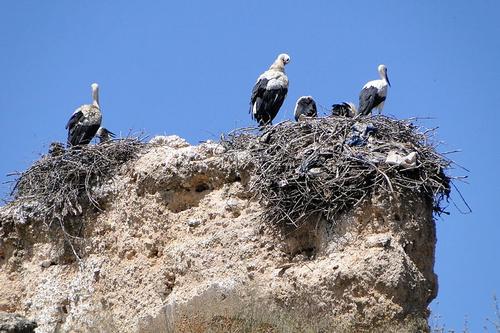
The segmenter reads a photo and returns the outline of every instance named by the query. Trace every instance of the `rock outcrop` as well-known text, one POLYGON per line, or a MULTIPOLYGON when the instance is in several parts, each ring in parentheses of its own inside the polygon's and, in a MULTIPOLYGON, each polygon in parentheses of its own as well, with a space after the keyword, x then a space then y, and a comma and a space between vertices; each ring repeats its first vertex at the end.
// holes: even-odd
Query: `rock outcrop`
POLYGON ((437 280, 433 270, 436 239, 431 200, 411 194, 374 194, 364 199, 358 207, 329 222, 319 216, 293 231, 283 231, 261 219, 263 209, 247 186, 250 179, 249 164, 226 158, 222 145, 208 142, 192 147, 180 137, 155 137, 154 144, 136 160, 124 165, 112 180, 96 189, 99 208, 88 206, 82 216, 72 218, 65 236, 55 222, 51 226, 21 217, 15 201, 0 209, 0 311, 20 313, 38 322, 37 332, 185 332, 228 331, 235 327, 243 327, 245 332, 427 332, 428 305, 437 293, 437 280))
POLYGON ((38 327, 34 321, 29 320, 22 316, 17 314, 2 312, 0 312, 0 333, 33 333, 35 328, 38 327))

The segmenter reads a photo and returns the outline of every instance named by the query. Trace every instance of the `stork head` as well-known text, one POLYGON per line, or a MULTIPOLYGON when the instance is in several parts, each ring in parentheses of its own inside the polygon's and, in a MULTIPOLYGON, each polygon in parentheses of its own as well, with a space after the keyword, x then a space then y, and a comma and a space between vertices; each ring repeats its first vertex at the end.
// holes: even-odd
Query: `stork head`
POLYGON ((99 107, 99 85, 96 83, 92 83, 91 86, 92 90, 92 94, 93 104, 94 106, 99 107))
POLYGON ((283 71, 284 70, 284 66, 290 62, 290 56, 287 54, 284 53, 279 55, 278 56, 274 62, 271 66, 270 69, 275 69, 283 71))
POLYGON ((378 67, 378 71, 381 78, 381 79, 386 81, 389 86, 391 86, 390 82, 388 78, 387 72, 387 68, 384 64, 380 64, 378 67))
POLYGON ((110 141, 111 139, 115 137, 115 134, 107 129, 103 127, 99 127, 98 131, 96 133, 96 138, 97 136, 100 140, 100 142, 110 141))
POLYGON ((302 96, 301 98, 300 96, 298 103, 299 103, 307 105, 311 104, 313 101, 313 97, 311 96, 302 96))
POLYGON ((288 64, 290 61, 290 56, 287 54, 283 53, 278 56, 278 60, 280 60, 283 64, 284 65, 288 64))

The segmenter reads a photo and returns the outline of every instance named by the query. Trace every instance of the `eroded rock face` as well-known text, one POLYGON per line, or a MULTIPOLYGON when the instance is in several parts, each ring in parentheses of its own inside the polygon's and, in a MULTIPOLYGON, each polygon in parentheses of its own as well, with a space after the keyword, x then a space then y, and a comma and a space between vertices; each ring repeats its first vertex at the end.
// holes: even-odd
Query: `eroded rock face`
POLYGON ((72 249, 53 225, 50 233, 42 224, 18 222, 13 205, 0 208, 0 310, 25 314, 38 322, 37 332, 71 331, 146 332, 168 331, 201 332, 210 324, 224 330, 248 319, 257 328, 266 328, 272 332, 299 332, 307 328, 318 331, 418 332, 427 330, 428 303, 436 296, 437 285, 434 266, 435 231, 431 203, 411 195, 405 197, 374 195, 360 206, 332 223, 318 217, 293 232, 273 228, 260 218, 262 208, 248 189, 250 170, 246 156, 227 158, 222 147, 214 143, 191 146, 178 137, 154 138, 156 145, 134 162, 127 165, 112 181, 99 189, 101 211, 88 209, 84 217, 71 222, 83 228, 84 240, 74 239, 72 249), (73 249, 81 255, 81 261, 75 259, 73 249))
POLYGON ((32 333, 37 326, 35 322, 27 319, 21 315, 10 313, 0 312, 0 333, 32 333))

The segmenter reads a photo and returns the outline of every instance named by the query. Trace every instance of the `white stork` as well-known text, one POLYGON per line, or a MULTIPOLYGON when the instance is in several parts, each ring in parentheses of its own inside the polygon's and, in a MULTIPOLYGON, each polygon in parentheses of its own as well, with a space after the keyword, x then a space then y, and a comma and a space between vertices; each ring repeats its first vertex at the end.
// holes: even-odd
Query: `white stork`
POLYGON ((376 108, 381 112, 383 108, 387 95, 388 85, 390 88, 390 83, 387 74, 387 69, 385 65, 382 64, 378 66, 378 71, 381 79, 377 80, 373 80, 366 83, 360 93, 359 100, 359 114, 364 115, 369 115, 372 111, 372 109, 376 108))
POLYGON ((107 129, 103 127, 99 127, 95 135, 98 139, 99 137, 99 143, 102 143, 110 141, 115 137, 115 134, 107 129))
POLYGON ((317 117, 317 109, 316 104, 312 96, 301 96, 297 101, 295 106, 294 115, 296 121, 300 121, 301 116, 310 117, 317 117))
POLYGON ((252 91, 250 107, 250 112, 252 116, 259 124, 259 126, 264 126, 272 123, 284 101, 288 91, 288 78, 285 73, 285 65, 290 62, 290 57, 286 54, 280 54, 276 59, 269 69, 260 75, 255 84, 252 91))
POLYGON ((69 120, 65 128, 68 129, 68 137, 67 141, 69 146, 85 145, 89 143, 95 135, 99 128, 101 123, 102 117, 99 104, 99 87, 97 83, 93 83, 91 86, 92 90, 92 97, 93 101, 92 104, 83 105, 76 109, 69 120))
POLYGON ((331 110, 332 116, 340 116, 352 118, 356 116, 357 112, 356 108, 354 104, 350 102, 342 102, 344 103, 337 104, 333 104, 331 110))

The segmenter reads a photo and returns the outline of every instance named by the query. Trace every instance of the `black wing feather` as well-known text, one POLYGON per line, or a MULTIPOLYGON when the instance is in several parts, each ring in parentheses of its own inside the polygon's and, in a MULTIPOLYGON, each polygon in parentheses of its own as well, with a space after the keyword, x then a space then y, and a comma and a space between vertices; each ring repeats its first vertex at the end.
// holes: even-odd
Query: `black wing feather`
POLYGON ((68 131, 68 145, 72 146, 89 144, 99 128, 99 125, 86 125, 78 124, 68 131))
POLYGON ((375 96, 377 92, 377 90, 374 86, 369 88, 364 88, 361 92, 359 98, 359 114, 366 116, 366 115, 370 114, 375 105, 374 106, 375 100, 375 96))
POLYGON ((276 116, 286 97, 288 89, 284 87, 282 88, 269 90, 265 89, 262 94, 262 96, 258 96, 255 100, 257 113, 253 115, 258 122, 260 126, 269 125, 276 116))
POLYGON ((82 123, 84 116, 83 111, 76 111, 70 118, 65 128, 68 129, 68 135, 67 142, 69 146, 84 145, 90 143, 90 142, 96 133, 99 128, 99 125, 83 125, 82 123))
POLYGON ((363 89, 360 94, 359 99, 359 114, 367 116, 371 113, 372 109, 376 107, 386 99, 386 97, 378 95, 378 89, 375 87, 369 87, 363 89))
POLYGON ((83 112, 79 111, 76 111, 78 112, 73 113, 65 127, 65 129, 69 129, 70 130, 84 117, 83 112))
POLYGON ((257 98, 262 97, 266 89, 269 80, 265 78, 263 78, 258 81, 257 81, 252 90, 251 100, 250 105, 250 109, 249 111, 251 115, 252 113, 252 119, 254 118, 253 113, 253 106, 257 99, 257 98))

